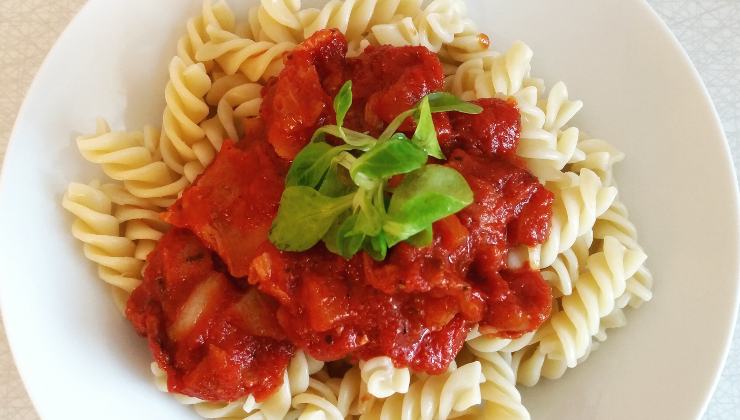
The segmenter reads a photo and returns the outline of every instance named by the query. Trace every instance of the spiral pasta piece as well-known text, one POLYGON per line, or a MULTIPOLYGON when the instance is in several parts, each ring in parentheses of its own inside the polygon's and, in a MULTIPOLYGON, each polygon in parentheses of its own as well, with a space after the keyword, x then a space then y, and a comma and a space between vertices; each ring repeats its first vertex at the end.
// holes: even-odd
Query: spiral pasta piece
MULTIPOLYGON (((177 45, 177 56, 182 60, 185 65, 192 65, 201 62, 196 57, 197 52, 208 40, 208 35, 206 31, 207 26, 210 25, 227 30, 233 30, 235 25, 235 17, 225 0, 220 0, 214 5, 211 0, 203 0, 201 14, 188 20, 186 27, 186 34, 181 37, 177 45)), ((207 70, 211 70, 213 63, 210 61, 203 62, 207 70)))
POLYGON ((136 245, 132 240, 121 235, 121 222, 113 215, 114 205, 110 199, 100 188, 96 181, 88 185, 76 183, 70 183, 62 201, 62 206, 76 217, 72 227, 72 233, 74 237, 83 243, 84 256, 98 265, 98 274, 101 279, 110 285, 129 293, 139 285, 141 281, 142 260, 135 258, 136 245))
POLYGON ((312 378, 310 378, 308 389, 304 392, 294 396, 292 400, 293 411, 287 414, 286 419, 315 420, 342 420, 345 418, 337 407, 337 397, 329 385, 312 378))
POLYGON ((211 40, 201 48, 195 56, 200 60, 215 60, 227 75, 232 75, 240 72, 246 76, 249 81, 255 82, 261 79, 267 79, 278 74, 283 67, 283 56, 295 47, 295 43, 289 42, 276 43, 265 41, 256 41, 241 37, 234 33, 210 25, 207 30, 211 40))
POLYGON ((406 368, 396 368, 390 358, 386 356, 379 356, 365 361, 360 361, 359 366, 362 380, 366 384, 368 392, 372 395, 379 398, 385 398, 396 393, 407 393, 410 382, 410 371, 406 368))
POLYGON ((623 160, 625 155, 606 141, 598 139, 584 139, 578 141, 577 148, 583 156, 582 160, 573 163, 569 166, 569 170, 577 172, 584 168, 589 169, 598 175, 605 185, 613 185, 613 165, 623 160))
MULTIPOLYGON (((399 46, 410 45, 423 46, 434 52, 438 52, 444 44, 450 44, 455 40, 455 36, 463 32, 466 28, 466 22, 464 18, 466 11, 465 3, 460 0, 434 0, 421 11, 415 15, 405 17, 395 22, 375 25, 370 29, 378 43, 399 46)), ((463 41, 458 45, 463 46, 463 41)))
POLYGON ((597 218, 605 212, 615 199, 617 192, 615 187, 603 186, 597 175, 588 169, 583 169, 579 174, 567 173, 562 181, 554 183, 548 183, 547 186, 554 194, 552 225, 550 235, 544 243, 529 249, 529 260, 533 268, 543 269, 553 264, 559 254, 572 247, 578 238, 591 230, 595 223, 597 218))
POLYGON ((415 379, 406 394, 395 394, 388 398, 376 400, 371 409, 360 417, 360 419, 405 420, 418 419, 422 420, 443 419, 454 417, 481 403, 481 390, 480 385, 484 380, 481 369, 481 363, 476 361, 459 367, 443 374, 432 376, 421 376, 415 379))
POLYGON ((81 155, 87 160, 93 163, 100 164, 105 174, 115 180, 121 181, 129 192, 139 198, 149 199, 161 206, 166 206, 174 202, 178 195, 189 183, 187 179, 171 170, 161 159, 157 150, 160 134, 158 130, 150 127, 145 128, 144 132, 112 132, 106 120, 98 119, 95 134, 78 137, 76 141, 81 155))
POLYGON ((311 36, 314 32, 328 28, 336 28, 345 34, 350 42, 366 37, 373 25, 392 21, 394 17, 415 16, 421 8, 422 0, 331 0, 320 8, 301 9, 299 0, 262 0, 260 6, 250 10, 248 36, 258 41, 287 42, 297 43, 311 36))
POLYGON ((207 138, 216 150, 220 150, 224 139, 228 138, 237 141, 241 138, 242 131, 240 121, 246 118, 258 116, 262 100, 261 93, 262 85, 246 81, 242 74, 227 76, 215 81, 212 90, 219 84, 230 84, 237 80, 244 80, 243 82, 234 86, 228 86, 228 90, 220 95, 214 94, 210 91, 206 98, 209 103, 217 98, 216 112, 213 117, 202 122, 201 127, 204 131, 207 138), (223 79, 225 82, 220 83, 223 79))
POLYGON ((585 268, 586 261, 589 255, 589 249, 593 240, 592 233, 588 232, 578 238, 572 247, 560 253, 552 264, 541 272, 543 279, 550 284, 557 293, 556 297, 572 294, 574 283, 578 280, 581 270, 585 268))
POLYGON ((570 101, 567 88, 563 82, 557 82, 551 89, 547 98, 541 106, 546 111, 546 119, 544 128, 549 131, 556 131, 562 129, 577 113, 583 106, 583 102, 578 100, 570 101))
POLYGON ((148 255, 155 247, 159 240, 168 229, 169 225, 161 219, 160 214, 164 209, 147 200, 131 195, 121 184, 103 184, 101 188, 115 205, 114 215, 123 226, 123 236, 131 240, 136 244, 134 257, 145 262, 148 255))
POLYGON ((483 353, 491 353, 500 351, 502 352, 511 353, 523 348, 532 342, 536 333, 535 331, 525 334, 521 337, 514 339, 500 338, 493 335, 487 335, 480 333, 477 326, 471 330, 466 339, 466 346, 472 350, 483 353))
POLYGON ((443 45, 438 54, 443 61, 455 63, 463 63, 476 58, 481 58, 496 55, 494 51, 489 49, 490 45, 490 38, 484 33, 480 32, 474 23, 469 19, 463 19, 463 29, 455 35, 451 41, 443 45))
POLYGON ((481 386, 482 405, 478 412, 463 418, 506 419, 530 419, 530 414, 522 403, 521 396, 516 387, 516 376, 511 364, 512 360, 511 354, 500 352, 482 352, 470 349, 482 366, 482 371, 485 381, 481 386))
POLYGON ((163 117, 163 129, 160 141, 160 151, 164 162, 174 171, 185 176, 191 182, 211 162, 215 155, 215 150, 205 137, 205 133, 199 125, 209 115, 209 108, 204 98, 211 86, 211 81, 202 63, 187 65, 178 57, 173 57, 169 69, 170 78, 165 91, 166 106, 163 117))
POLYGON ((573 294, 562 298, 561 305, 564 310, 552 316, 549 323, 555 333, 542 339, 541 348, 550 358, 566 360, 568 367, 574 367, 578 359, 586 354, 591 338, 599 331, 600 319, 614 310, 616 301, 625 293, 627 279, 633 276, 641 266, 646 258, 645 254, 639 250, 628 249, 613 237, 605 237, 602 251, 590 256, 587 263, 587 270, 580 278, 573 294))

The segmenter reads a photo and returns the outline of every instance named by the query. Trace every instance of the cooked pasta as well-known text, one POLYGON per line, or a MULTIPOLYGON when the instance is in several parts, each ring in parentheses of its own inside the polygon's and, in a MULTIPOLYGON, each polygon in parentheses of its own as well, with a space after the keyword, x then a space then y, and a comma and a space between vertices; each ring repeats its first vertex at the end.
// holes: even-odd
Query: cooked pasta
MULTIPOLYGON (((550 235, 541 245, 511 249, 508 269, 516 269, 528 264, 539 272, 552 289, 553 304, 550 318, 540 328, 513 339, 484 334, 474 325, 457 359, 443 375, 429 375, 394 366, 392 358, 384 356, 349 364, 337 376, 332 364, 326 366, 299 350, 290 361, 281 385, 266 399, 258 403, 252 395, 227 402, 210 402, 172 392, 174 398, 208 419, 363 419, 440 420, 450 418, 530 419, 515 384, 534 386, 543 378, 556 379, 588 357, 607 339, 607 330, 626 325, 627 312, 652 298, 653 279, 625 205, 618 198, 612 169, 625 155, 604 140, 588 136, 572 122, 584 103, 570 97, 566 84, 559 82, 546 91, 544 81, 531 76, 533 51, 521 41, 502 53, 489 48, 491 41, 466 15, 465 0, 331 0, 316 8, 305 8, 300 0, 263 0, 238 22, 225 0, 204 0, 199 15, 189 19, 169 66, 169 80, 165 89, 166 107, 161 118, 162 130, 147 126, 143 131, 114 131, 100 118, 95 133, 77 138, 77 147, 85 160, 99 165, 112 183, 70 184, 61 204, 75 217, 71 233, 82 242, 85 256, 97 265, 99 277, 111 286, 117 306, 123 309, 130 294, 141 282, 142 270, 151 251, 169 227, 160 216, 212 161, 226 139, 238 140, 244 136, 244 121, 260 115, 263 86, 282 71, 286 55, 316 31, 335 27, 347 36, 349 58, 359 56, 369 45, 422 46, 438 54, 442 64, 446 89, 466 101, 488 98, 515 100, 520 116, 520 139, 516 153, 527 168, 554 196, 550 235)), ((158 388, 168 393, 166 373, 155 363, 150 364, 158 388)))
POLYGON ((496 419, 530 419, 529 413, 522 403, 521 396, 516 387, 516 376, 511 365, 511 355, 503 352, 482 352, 471 350, 474 356, 480 361, 485 382, 481 386, 482 405, 479 412, 469 416, 473 418, 496 419))
POLYGON ((370 420, 374 419, 389 420, 393 419, 410 420, 415 419, 426 420, 451 418, 481 403, 481 393, 480 384, 485 381, 481 369, 481 363, 476 361, 459 367, 444 374, 433 376, 419 376, 414 379, 407 393, 403 394, 395 394, 386 399, 376 400, 372 407, 359 418, 370 420))
POLYGON ((457 34, 462 33, 465 28, 464 16, 466 11, 465 3, 461 0, 434 0, 422 10, 413 16, 407 16, 396 22, 374 25, 370 30, 379 44, 387 44, 397 46, 413 45, 426 47, 432 51, 437 52, 446 44, 453 42, 457 34))
POLYGON ((205 133, 199 125, 209 115, 209 108, 204 98, 211 86, 211 81, 202 63, 187 65, 180 58, 176 57, 170 63, 169 72, 170 78, 165 91, 165 97, 167 105, 164 112, 162 125, 163 130, 160 142, 160 151, 164 161, 173 171, 183 175, 191 182, 212 160, 215 155, 215 150, 205 137, 205 133))
POLYGON ((626 281, 636 273, 643 263, 646 257, 641 250, 628 249, 613 237, 605 237, 602 251, 589 256, 587 263, 587 271, 580 277, 572 295, 563 297, 561 303, 563 311, 553 315, 549 321, 555 333, 544 338, 541 345, 543 352, 555 359, 564 359, 569 367, 574 367, 578 358, 585 355, 592 337, 599 331, 600 319, 613 311, 616 301, 626 291, 626 281))
POLYGON ((211 90, 206 97, 206 102, 216 106, 216 112, 214 116, 202 122, 201 127, 209 141, 216 150, 220 150, 223 140, 228 138, 235 140, 241 138, 241 123, 245 118, 257 116, 262 102, 261 93, 262 85, 255 83, 247 82, 243 75, 239 74, 224 77, 215 81, 211 90), (224 87, 228 88, 224 92, 220 92, 224 87))
MULTIPOLYGON (((200 16, 194 17, 187 21, 186 34, 182 36, 178 42, 177 49, 177 55, 187 66, 201 62, 195 57, 197 52, 208 40, 208 35, 206 31, 207 26, 210 25, 229 30, 233 30, 235 25, 235 17, 225 0, 218 0, 216 4, 212 4, 212 0, 204 0, 202 4, 202 11, 200 16)), ((211 61, 202 62, 209 71, 212 67, 211 61)))
POLYGON ((254 40, 280 42, 286 41, 299 42, 319 30, 327 28, 336 28, 343 32, 351 40, 363 37, 369 33, 371 27, 376 24, 389 22, 396 16, 413 16, 420 10, 422 0, 391 0, 387 1, 371 0, 330 0, 320 9, 301 9, 300 0, 283 0, 275 1, 263 0, 258 8, 253 8, 249 14, 249 28, 248 35, 252 36, 254 40))
POLYGON ((196 57, 200 60, 215 60, 227 75, 232 75, 240 72, 246 76, 249 80, 254 82, 277 75, 283 66, 283 56, 295 47, 295 43, 287 42, 274 43, 267 41, 255 41, 247 38, 243 38, 234 33, 210 25, 207 30, 211 40, 198 50, 196 57))
POLYGON ((310 379, 309 386, 306 391, 294 396, 292 400, 293 411, 287 414, 287 419, 316 420, 324 419, 327 420, 343 420, 344 416, 337 407, 337 396, 328 385, 315 379, 310 379))
POLYGON ((123 226, 123 236, 133 241, 136 245, 134 257, 142 261, 146 261, 147 256, 154 248, 157 242, 169 226, 160 217, 161 207, 154 205, 150 201, 133 196, 119 184, 106 184, 101 186, 101 190, 110 198, 115 207, 113 214, 123 226))
POLYGON ((359 363, 361 377, 367 388, 367 391, 372 395, 379 398, 385 398, 396 393, 407 393, 410 381, 410 373, 408 369, 404 368, 397 368, 393 365, 393 361, 388 356, 379 356, 359 363))
POLYGON ((541 269, 546 268, 553 264, 559 254, 573 246, 579 236, 583 235, 592 229, 598 216, 604 213, 615 199, 617 192, 616 188, 612 186, 604 186, 596 174, 587 169, 582 169, 580 174, 566 173, 561 181, 546 184, 555 195, 551 232, 549 238, 542 244, 530 249, 530 262, 532 266, 541 269))
POLYGON ((90 162, 100 164, 106 175, 115 180, 122 181, 129 192, 139 198, 150 199, 162 206, 166 206, 174 202, 178 195, 189 183, 187 179, 172 170, 162 161, 157 149, 160 134, 158 130, 149 127, 143 132, 112 132, 107 122, 102 119, 98 119, 95 134, 78 137, 76 142, 81 155, 90 162))
POLYGON ((111 200, 100 188, 96 181, 88 185, 76 183, 70 184, 64 196, 62 206, 76 217, 72 227, 72 235, 83 243, 84 254, 88 259, 97 264, 99 277, 108 284, 129 293, 141 283, 141 277, 142 261, 135 257, 136 245, 131 239, 121 235, 121 221, 113 215, 114 205, 111 200))

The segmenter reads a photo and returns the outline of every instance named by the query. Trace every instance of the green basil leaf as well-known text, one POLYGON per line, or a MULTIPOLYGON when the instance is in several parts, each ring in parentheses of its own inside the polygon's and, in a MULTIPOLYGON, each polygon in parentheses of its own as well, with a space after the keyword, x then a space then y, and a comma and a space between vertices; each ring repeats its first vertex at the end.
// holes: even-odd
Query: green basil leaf
POLYGON ((427 162, 427 153, 418 146, 407 140, 399 140, 396 136, 376 146, 360 156, 355 162, 350 170, 350 174, 352 178, 358 185, 362 185, 361 180, 367 179, 374 180, 381 180, 399 174, 408 173, 422 167, 427 162))
POLYGON ((346 210, 337 216, 335 220, 325 234, 322 239, 327 249, 331 252, 335 254, 340 255, 338 240, 338 233, 339 229, 346 218, 350 217, 352 214, 352 210, 346 210))
POLYGON ((472 103, 463 101, 450 93, 442 92, 436 92, 430 94, 427 96, 432 114, 433 113, 454 111, 469 114, 478 114, 482 112, 484 108, 472 103))
POLYGON ((357 187, 352 180, 347 169, 333 162, 330 166, 318 191, 322 194, 331 197, 338 197, 346 195, 356 190, 357 187))
POLYGON ((282 196, 279 209, 269 234, 270 241, 279 249, 287 251, 303 251, 310 248, 320 241, 330 228, 338 216, 352 205, 353 194, 335 198, 326 196, 309 187, 301 186, 293 186, 285 189, 282 196))
POLYGON ((440 159, 445 159, 445 157, 438 142, 436 130, 433 121, 428 98, 426 96, 421 102, 419 108, 419 113, 416 130, 412 138, 412 142, 423 149, 431 156, 440 159))
POLYGON ((405 120, 410 117, 413 117, 416 112, 416 107, 401 113, 395 118, 391 122, 386 128, 383 132, 378 139, 381 143, 392 137, 405 120))
POLYGON ((339 147, 334 147, 324 142, 311 143, 302 149, 295 158, 288 172, 286 179, 286 186, 306 186, 314 188, 318 187, 328 170, 332 160, 336 155, 342 151, 339 147))
POLYGON ((381 231, 378 235, 366 238, 363 246, 363 250, 369 254, 374 260, 378 261, 382 261, 386 258, 388 249, 388 245, 385 234, 381 231))
MULTIPOLYGON (((368 191, 364 190, 358 193, 361 194, 355 220, 353 229, 348 234, 355 235, 361 234, 369 236, 374 236, 379 234, 382 228, 382 216, 378 209, 374 204, 372 199, 374 195, 374 191, 368 191)), ((358 201, 356 197, 355 204, 358 201)))
POLYGON ((433 230, 431 225, 425 229, 418 233, 408 238, 406 242, 416 247, 425 247, 431 245, 433 241, 433 230))
POLYGON ((315 132, 312 138, 311 142, 323 141, 326 135, 330 135, 341 139, 346 143, 360 150, 366 150, 374 145, 378 141, 374 138, 366 134, 334 125, 328 125, 320 128, 315 132))
POLYGON ((436 221, 455 213, 461 210, 473 202, 473 193, 462 175, 451 168, 439 165, 428 165, 407 175, 401 183, 395 190, 390 202, 387 216, 383 228, 388 237, 388 245, 392 246, 415 235, 425 229, 436 221))
POLYGON ((348 80, 341 88, 334 100, 333 105, 336 115, 336 120, 339 127, 343 126, 345 116, 352 104, 353 97, 352 96, 352 81, 348 80))
POLYGON ((355 228, 357 223, 360 218, 359 214, 354 214, 344 220, 337 232, 337 242, 339 253, 343 257, 348 259, 355 255, 361 248, 365 239, 365 234, 355 232, 355 228))

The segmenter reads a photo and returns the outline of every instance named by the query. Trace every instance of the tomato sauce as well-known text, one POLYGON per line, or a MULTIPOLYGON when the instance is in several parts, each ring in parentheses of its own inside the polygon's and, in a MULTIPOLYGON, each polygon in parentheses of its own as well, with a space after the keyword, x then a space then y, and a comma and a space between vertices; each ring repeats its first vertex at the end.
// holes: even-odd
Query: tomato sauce
MULTIPOLYGON (((476 102, 484 109, 479 115, 440 113, 433 115, 440 143, 448 160, 442 163, 462 173, 474 193, 474 203, 460 212, 435 223, 432 246, 417 248, 403 242, 390 249, 386 259, 378 263, 362 252, 347 260, 326 250, 322 244, 302 253, 281 252, 269 242, 267 234, 278 207, 290 159, 308 143, 314 130, 333 121, 332 98, 346 80, 353 80, 353 104, 344 122, 348 127, 378 135, 392 119, 430 93, 444 89, 442 67, 435 55, 422 47, 370 47, 358 58, 346 59, 346 39, 336 30, 323 30, 311 37, 286 58, 285 69, 265 87, 260 118, 245 122, 246 137, 235 145, 228 140, 213 163, 163 216, 176 227, 161 240, 149 259, 144 282, 130 298, 127 314, 139 333, 148 337, 157 362, 169 373, 169 389, 205 399, 230 401, 252 392, 260 400, 278 386, 295 345, 319 360, 363 360, 382 355, 391 357, 397 366, 434 374, 444 372, 461 348, 470 329, 479 323, 481 331, 503 337, 518 337, 539 327, 551 313, 551 291, 538 272, 526 268, 510 269, 505 262, 512 246, 541 244, 549 234, 553 196, 527 170, 515 153, 520 135, 520 116, 514 100, 485 99, 476 102)), ((410 134, 415 124, 409 119, 400 128, 410 134)))
POLYGON ((217 260, 195 235, 184 229, 173 229, 166 233, 148 259, 143 282, 132 294, 128 302, 126 315, 139 333, 148 337, 149 345, 156 362, 168 373, 168 387, 171 391, 193 396, 206 400, 231 401, 250 393, 261 399, 267 396, 282 383, 284 372, 295 348, 284 336, 275 316, 277 303, 271 298, 217 270, 217 260))

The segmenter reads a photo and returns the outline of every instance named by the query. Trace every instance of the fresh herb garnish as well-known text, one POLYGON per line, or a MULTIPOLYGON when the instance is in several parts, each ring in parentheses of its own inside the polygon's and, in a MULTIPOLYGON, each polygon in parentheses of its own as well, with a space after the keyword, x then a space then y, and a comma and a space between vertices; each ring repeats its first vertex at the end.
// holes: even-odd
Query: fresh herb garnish
POLYGON ((452 168, 427 163, 429 157, 445 159, 437 139, 432 113, 452 111, 475 114, 483 110, 477 105, 462 101, 449 93, 433 93, 425 97, 414 107, 398 115, 378 138, 343 127, 346 115, 352 104, 352 83, 348 80, 335 97, 334 104, 337 124, 322 127, 315 132, 310 143, 295 158, 286 178, 286 188, 282 196, 279 209, 269 234, 271 242, 280 249, 288 251, 305 251, 322 240, 330 251, 348 259, 363 249, 376 261, 386 258, 388 248, 404 241, 416 246, 430 245, 433 236, 432 223, 461 210, 473 202, 473 194, 464 178, 452 168), (417 127, 411 139, 397 131, 407 118, 413 118, 417 127), (405 176, 395 188, 389 188, 388 181, 397 174, 405 176), (345 144, 334 146, 324 141, 327 135, 341 139, 345 144))

